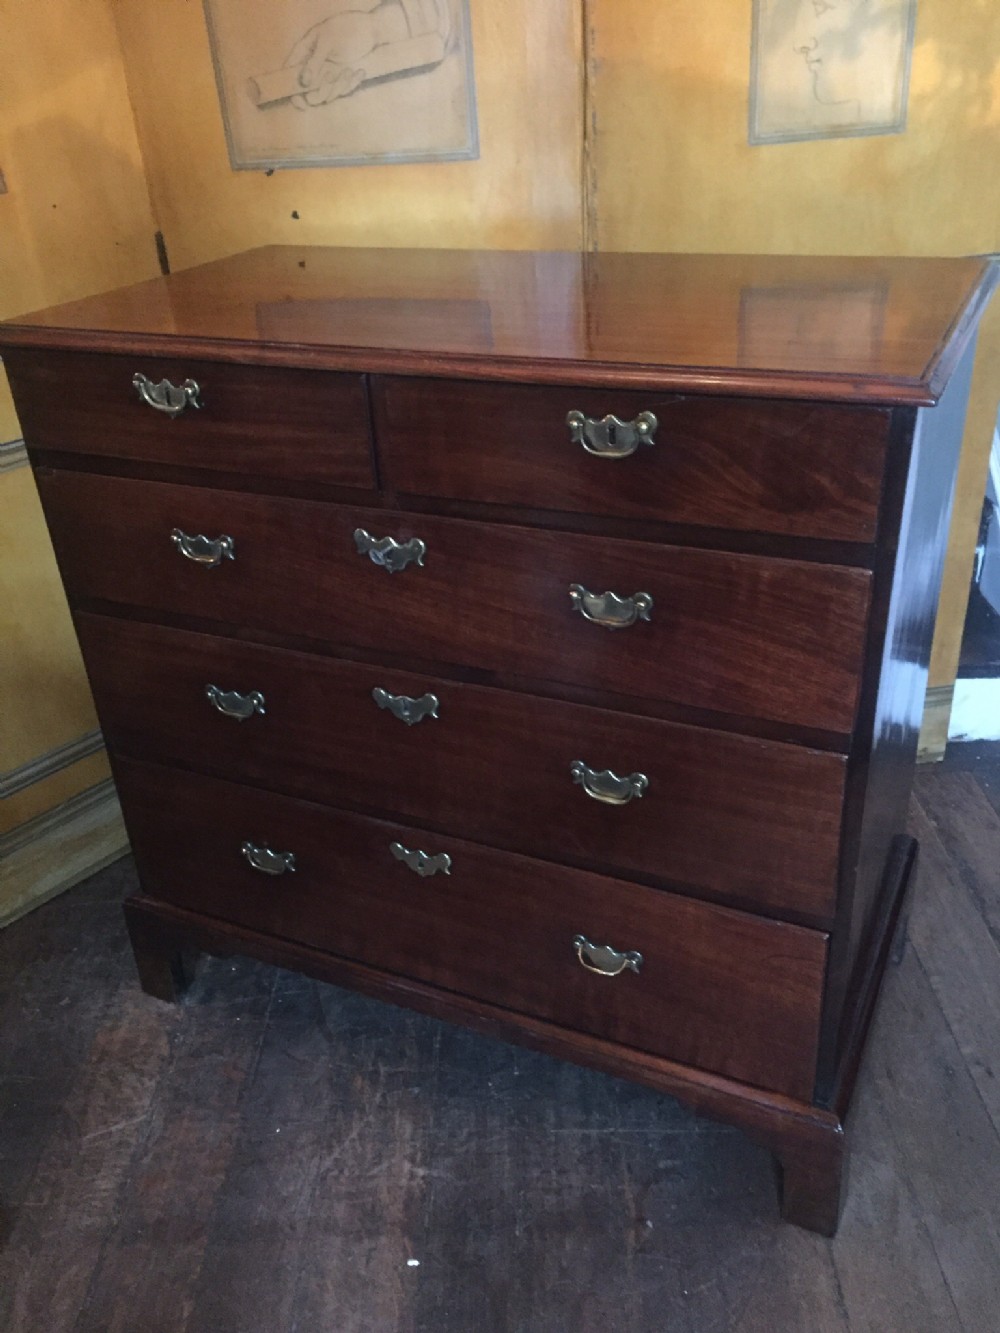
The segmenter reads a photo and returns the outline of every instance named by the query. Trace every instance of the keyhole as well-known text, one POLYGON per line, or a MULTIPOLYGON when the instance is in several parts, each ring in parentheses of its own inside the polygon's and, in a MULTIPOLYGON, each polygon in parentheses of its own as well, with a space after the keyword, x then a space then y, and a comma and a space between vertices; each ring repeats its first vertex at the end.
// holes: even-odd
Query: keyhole
POLYGON ((608 427, 608 436, 609 442, 613 447, 617 442, 617 428, 616 424, 613 420, 608 427))

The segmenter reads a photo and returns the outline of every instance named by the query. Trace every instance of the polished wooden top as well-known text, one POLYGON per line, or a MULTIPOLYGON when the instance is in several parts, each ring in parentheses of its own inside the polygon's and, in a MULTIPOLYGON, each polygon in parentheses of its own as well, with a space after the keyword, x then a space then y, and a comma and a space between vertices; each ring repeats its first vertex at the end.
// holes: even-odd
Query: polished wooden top
POLYGON ((255 363, 557 383, 626 384, 638 387, 914 404, 929 404, 938 398, 994 287, 996 267, 985 259, 838 258, 601 253, 448 251, 269 246, 92 298, 54 307, 0 326, 0 346, 87 348, 112 352, 197 356, 255 363))

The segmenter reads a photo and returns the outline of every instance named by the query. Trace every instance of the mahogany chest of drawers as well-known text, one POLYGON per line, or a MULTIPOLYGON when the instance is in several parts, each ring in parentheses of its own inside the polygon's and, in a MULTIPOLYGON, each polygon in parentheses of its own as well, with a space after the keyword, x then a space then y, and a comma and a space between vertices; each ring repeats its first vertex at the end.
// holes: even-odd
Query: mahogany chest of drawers
POLYGON ((847 1109, 865 1035, 914 861, 905 821, 975 329, 994 277, 984 262, 266 249, 0 326, 2 350, 110 752, 143 889, 125 907, 143 987, 167 999, 178 993, 187 951, 244 952, 642 1081, 745 1130, 774 1149, 783 1170, 783 1212, 790 1220, 832 1234, 838 1215, 847 1109))

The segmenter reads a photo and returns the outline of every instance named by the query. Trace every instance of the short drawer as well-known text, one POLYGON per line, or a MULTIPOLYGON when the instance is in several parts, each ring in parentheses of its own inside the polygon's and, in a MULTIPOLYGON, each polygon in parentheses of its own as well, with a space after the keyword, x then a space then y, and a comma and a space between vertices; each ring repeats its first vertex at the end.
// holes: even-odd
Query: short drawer
POLYGON ((874 536, 889 423, 885 409, 736 398, 704 398, 605 390, 474 383, 385 376, 372 382, 379 444, 388 485, 401 493, 796 536, 870 542, 874 536), (628 423, 656 421, 652 435, 637 436, 628 423), (566 421, 572 411, 594 423, 571 430, 566 421), (612 433, 598 423, 611 414, 626 424, 612 433))
POLYGON ((854 722, 871 575, 859 569, 404 514, 42 469, 38 483, 67 589, 74 600, 96 599, 420 659, 567 684, 847 733, 854 722), (420 557, 394 572, 370 559, 366 537, 395 540, 420 557), (207 567, 181 554, 182 547, 201 555, 200 534, 212 538, 217 567, 207 567), (635 621, 611 630, 594 618, 635 621), (617 609, 601 599, 608 590, 624 599, 617 609), (597 606, 580 593, 584 588, 597 596, 597 606))
POLYGON ((402 975, 806 1100, 812 1092, 826 942, 820 933, 404 827, 156 766, 119 762, 117 767, 126 819, 146 893, 208 915, 316 947, 402 975), (592 966, 624 969, 616 976, 596 975, 581 964, 580 955, 592 966), (288 852, 295 869, 272 875, 288 852), (595 951, 609 945, 619 957, 595 951))
POLYGON ((221 776, 334 804, 361 807, 550 860, 571 860, 609 873, 632 874, 709 892, 747 905, 826 922, 834 907, 845 765, 844 756, 391 669, 84 613, 76 621, 106 736, 118 752, 186 764, 221 776), (626 788, 607 779, 608 771, 620 778, 643 777, 626 788), (578 760, 599 777, 572 769, 578 760))
POLYGON ((375 484, 363 381, 359 375, 211 362, 66 352, 9 351, 4 356, 26 441, 35 448, 173 465, 215 472, 310 481, 370 490, 375 484), (188 404, 175 417, 146 403, 132 383, 137 372, 157 386, 165 379, 178 388, 189 381, 196 385, 198 407, 188 404))

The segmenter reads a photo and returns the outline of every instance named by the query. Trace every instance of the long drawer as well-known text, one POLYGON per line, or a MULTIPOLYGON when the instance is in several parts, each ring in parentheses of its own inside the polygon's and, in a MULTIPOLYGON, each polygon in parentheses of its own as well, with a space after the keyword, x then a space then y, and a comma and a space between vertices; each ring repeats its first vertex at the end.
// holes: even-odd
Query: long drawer
POLYGON ((871 575, 858 569, 335 505, 43 469, 37 478, 69 596, 100 600, 475 668, 848 733, 855 715, 871 575), (410 562, 392 572, 363 548, 390 537, 410 562), (214 568, 184 557, 183 550, 217 560, 214 568), (593 619, 634 622, 609 628, 593 619))
POLYGON ((368 490, 376 486, 362 376, 286 368, 266 368, 214 362, 62 352, 9 352, 3 358, 17 396, 19 415, 26 440, 33 447, 138 461, 170 464, 209 471, 318 482, 368 490), (195 397, 175 417, 144 402, 132 381, 136 373, 148 380, 147 393, 155 394, 164 378, 177 388, 191 382, 198 388, 195 397))
POLYGON ((337 805, 346 803, 551 860, 573 860, 613 873, 635 873, 729 897, 748 905, 825 921, 833 912, 845 764, 843 756, 511 692, 109 617, 80 614, 77 627, 108 740, 119 752, 181 763, 216 774, 337 805))
POLYGON ((418 831, 166 768, 119 760, 121 794, 146 893, 214 917, 310 945, 429 983, 802 1099, 811 1096, 827 936, 818 932, 418 831), (295 868, 273 875, 288 853, 295 868), (424 852, 423 874, 410 868, 424 852), (594 975, 593 966, 619 975, 594 975))
POLYGON ((575 388, 488 384, 389 376, 372 380, 380 452, 387 482, 397 492, 753 531, 868 542, 874 537, 889 419, 885 409, 761 400, 714 398, 575 388), (644 438, 630 429, 630 423, 648 424, 651 417, 657 423, 644 438), (572 412, 591 424, 566 422, 572 412), (619 424, 603 421, 613 413, 619 424))

